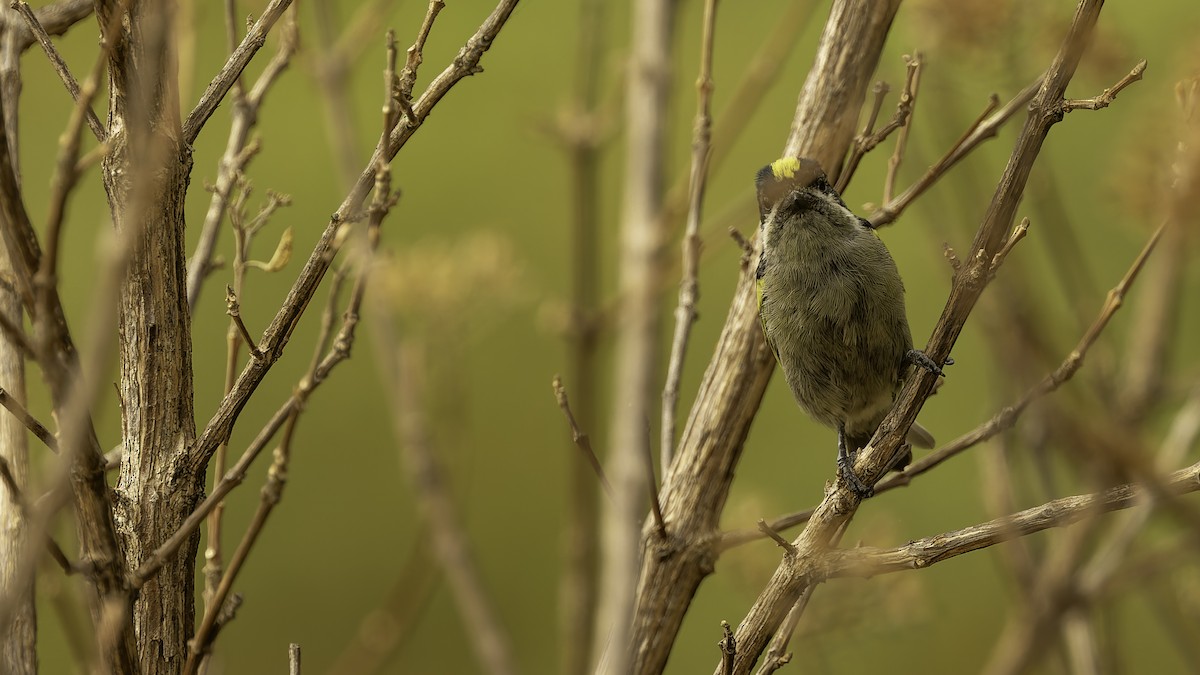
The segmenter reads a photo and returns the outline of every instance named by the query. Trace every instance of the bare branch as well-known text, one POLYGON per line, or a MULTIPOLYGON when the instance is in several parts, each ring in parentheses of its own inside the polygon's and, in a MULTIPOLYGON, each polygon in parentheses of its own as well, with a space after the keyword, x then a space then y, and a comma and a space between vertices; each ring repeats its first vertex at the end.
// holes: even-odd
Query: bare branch
POLYGON ((265 331, 259 345, 266 358, 249 362, 239 376, 232 391, 224 397, 191 449, 191 465, 197 471, 204 466, 219 444, 228 439, 234 423, 248 399, 280 356, 284 346, 328 269, 340 245, 337 236, 344 226, 343 218, 349 218, 358 208, 374 181, 376 167, 380 159, 393 157, 421 125, 432 109, 455 84, 476 71, 478 63, 514 9, 518 0, 502 0, 460 51, 458 56, 430 85, 414 106, 415 119, 406 117, 390 134, 388 144, 379 144, 367 168, 327 225, 282 305, 265 331))
POLYGON ((194 143, 204 125, 257 52, 265 43, 267 34, 290 4, 292 0, 271 0, 257 21, 248 29, 247 34, 227 60, 225 64, 209 84, 196 105, 183 124, 183 142, 190 145, 194 143))
POLYGON ((570 407, 566 391, 560 379, 557 375, 552 383, 557 402, 567 421, 572 433, 573 441, 583 454, 590 464, 597 478, 607 494, 612 498, 612 489, 609 483, 597 456, 592 447, 589 436, 580 429, 570 407))
POLYGON ((18 420, 53 452, 58 453, 58 445, 56 436, 29 413, 27 409, 4 389, 0 387, 0 404, 10 411, 14 417, 18 420))
POLYGON ((995 137, 1000 127, 1019 111, 1023 110, 1038 92, 1044 78, 1039 77, 996 112, 992 113, 997 104, 994 95, 983 112, 952 147, 912 185, 896 197, 873 212, 868 219, 874 227, 879 228, 894 222, 903 210, 941 178, 949 170, 985 140, 995 137))
POLYGON ((881 132, 891 133, 889 127, 896 126, 900 128, 893 154, 889 159, 883 192, 883 200, 885 204, 891 201, 897 176, 898 169, 907 147, 908 138, 911 127, 907 122, 911 115, 919 87, 922 62, 922 57, 919 52, 907 58, 907 69, 906 82, 898 105, 897 120, 885 127, 881 132))
POLYGON ((701 244, 699 233, 703 203, 707 181, 711 139, 713 82, 712 77, 713 46, 717 0, 706 0, 704 7, 699 74, 697 80, 697 110, 694 122, 688 213, 682 244, 682 275, 675 317, 676 321, 662 398, 660 459, 663 476, 668 473, 674 453, 679 391, 692 325, 696 321, 699 296, 698 273, 701 244))
POLYGON ((92 109, 89 102, 81 104, 79 102, 83 94, 78 83, 69 70, 65 62, 52 43, 48 34, 27 2, 21 0, 11 4, 21 15, 29 29, 46 54, 55 70, 76 103, 81 106, 88 126, 98 141, 102 142, 106 139, 107 133, 103 125, 92 109))
POLYGON ((1071 112, 1078 109, 1099 110, 1108 107, 1121 91, 1133 83, 1142 79, 1147 66, 1147 60, 1142 60, 1125 76, 1112 87, 1106 89, 1098 96, 1087 99, 1068 99, 1063 102, 1063 112, 1071 112))
MULTIPOLYGON (((822 561, 816 563, 814 571, 823 578, 869 576, 908 569, 922 569, 945 560, 1022 536, 1075 523, 1090 515, 1129 508, 1143 497, 1145 490, 1135 484, 1126 484, 1097 493, 1061 498, 1014 514, 962 529, 911 542, 903 546, 891 549, 861 547, 830 552, 822 561)), ((1200 490, 1200 462, 1187 468, 1172 472, 1165 483, 1173 495, 1182 495, 1200 490)))

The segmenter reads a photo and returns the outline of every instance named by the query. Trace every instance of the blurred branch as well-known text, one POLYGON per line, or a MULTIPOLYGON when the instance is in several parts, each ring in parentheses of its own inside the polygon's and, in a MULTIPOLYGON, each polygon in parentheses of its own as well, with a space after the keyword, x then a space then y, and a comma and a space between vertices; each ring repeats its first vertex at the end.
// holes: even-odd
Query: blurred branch
MULTIPOLYGON (((627 675, 631 669, 630 640, 639 638, 630 623, 636 601, 639 559, 642 554, 641 521, 645 514, 647 484, 654 493, 650 441, 647 427, 653 407, 652 392, 660 366, 662 300, 659 265, 663 250, 662 229, 659 223, 664 195, 667 111, 671 88, 670 66, 676 3, 671 0, 638 0, 632 3, 631 51, 625 98, 626 146, 619 233, 618 286, 622 301, 614 324, 616 336, 612 389, 613 403, 606 467, 613 487, 614 499, 602 511, 600 584, 594 645, 608 644, 596 670, 597 675, 627 675)), ((660 523, 655 532, 664 530, 660 523)))
POLYGON ((57 440, 54 434, 28 412, 23 405, 5 389, 0 386, 0 403, 27 429, 46 445, 54 453, 59 452, 57 440))
POLYGON ((1197 198, 1200 193, 1200 116, 1195 116, 1196 92, 1200 87, 1200 77, 1178 82, 1176 89, 1182 128, 1171 165, 1171 180, 1165 200, 1166 240, 1160 261, 1141 290, 1134 324, 1127 346, 1117 396, 1119 415, 1132 422, 1140 421, 1160 397, 1164 374, 1169 372, 1168 359, 1180 317, 1179 308, 1184 287, 1185 273, 1191 254, 1190 233, 1186 223, 1194 221, 1197 211, 1197 198))
MULTIPOLYGON (((556 128, 567 157, 570 186, 570 260, 571 278, 569 323, 566 333, 569 366, 568 375, 575 391, 575 410, 583 424, 593 429, 598 422, 598 353, 601 325, 598 315, 599 271, 601 265, 600 224, 601 183, 599 174, 601 151, 606 138, 600 128, 601 105, 600 100, 602 66, 606 52, 608 30, 607 0, 583 0, 580 4, 576 38, 576 59, 572 98, 560 112, 556 128)), ((559 587, 561 620, 559 633, 563 675, 585 675, 591 671, 593 653, 601 650, 594 644, 599 566, 598 546, 599 532, 598 479, 611 500, 613 493, 587 436, 581 432, 567 402, 566 393, 555 386, 556 397, 572 428, 572 442, 584 453, 586 461, 570 461, 568 468, 569 499, 567 521, 563 529, 564 567, 559 587)))

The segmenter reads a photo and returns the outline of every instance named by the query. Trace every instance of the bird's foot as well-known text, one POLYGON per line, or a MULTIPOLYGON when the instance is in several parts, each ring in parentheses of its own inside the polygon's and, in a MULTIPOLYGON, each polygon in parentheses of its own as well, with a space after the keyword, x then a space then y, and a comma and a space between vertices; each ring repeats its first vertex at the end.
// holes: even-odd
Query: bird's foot
MULTIPOLYGON (((938 376, 944 377, 945 373, 933 360, 922 351, 915 349, 910 349, 905 355, 905 361, 910 364, 914 365, 938 376)), ((944 365, 948 366, 954 364, 953 358, 947 358, 944 365)))
POLYGON ((837 461, 838 473, 852 491, 861 499, 867 499, 874 495, 874 490, 872 486, 868 485, 857 476, 853 468, 853 457, 847 448, 844 428, 838 428, 838 452, 837 461))

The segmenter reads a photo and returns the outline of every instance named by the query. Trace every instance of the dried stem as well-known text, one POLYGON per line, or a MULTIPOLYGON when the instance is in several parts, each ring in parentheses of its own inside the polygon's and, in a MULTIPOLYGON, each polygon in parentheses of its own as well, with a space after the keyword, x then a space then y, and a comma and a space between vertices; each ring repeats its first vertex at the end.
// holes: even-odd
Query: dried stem
POLYGON ((710 156, 712 118, 711 113, 713 89, 712 71, 713 49, 717 0, 706 0, 704 7, 699 74, 697 78, 697 110, 694 123, 688 212, 682 243, 682 275, 675 317, 676 321, 662 399, 660 457, 663 476, 667 475, 674 454, 679 391, 692 325, 696 321, 699 296, 698 273, 701 245, 699 231, 710 156))
POLYGON ((915 182, 903 192, 874 211, 868 219, 874 227, 878 228, 893 223, 905 209, 962 159, 984 141, 995 137, 1000 127, 1019 111, 1023 110, 1038 92, 1044 79, 1040 77, 993 114, 997 104, 994 95, 985 110, 950 149, 915 182))
POLYGON ((357 210, 373 184, 378 161, 394 157, 420 127, 433 108, 455 84, 475 72, 484 52, 492 43, 514 9, 518 0, 501 0, 496 7, 451 63, 430 85, 414 105, 415 118, 404 118, 392 131, 387 142, 378 145, 370 162, 325 228, 280 308, 264 332, 259 346, 266 358, 248 362, 239 375, 231 392, 224 397, 191 448, 191 465, 199 473, 220 443, 226 441, 240 412, 266 374, 282 354, 283 348, 329 267, 340 245, 337 235, 357 210))
POLYGON ((601 578, 594 645, 608 644, 596 675, 627 675, 630 671, 630 645, 635 636, 629 621, 636 601, 642 528, 648 481, 646 456, 652 451, 646 427, 654 408, 652 393, 660 366, 662 298, 659 290, 662 231, 659 222, 663 201, 667 107, 671 89, 669 76, 675 4, 669 0, 644 0, 632 6, 630 70, 625 93, 625 164, 619 232, 618 285, 622 300, 615 325, 616 339, 612 386, 613 407, 606 467, 613 486, 614 498, 602 512, 601 578))
POLYGON ((577 446, 589 463, 596 479, 597 479, 611 499, 613 494, 611 485, 604 473, 602 465, 592 447, 589 436, 581 430, 571 409, 565 388, 557 375, 553 380, 552 385, 558 405, 565 417, 571 430, 573 443, 577 446))
POLYGON ((0 386, 0 404, 10 411, 14 417, 49 448, 53 452, 57 453, 59 451, 57 439, 53 433, 29 413, 27 409, 6 390, 0 386))
POLYGON ((97 140, 102 143, 106 140, 107 133, 103 125, 92 109, 89 102, 79 104, 83 93, 78 83, 69 70, 65 62, 52 43, 48 34, 27 2, 21 0, 13 3, 12 7, 18 11, 35 38, 46 54, 56 72, 75 101, 77 106, 81 106, 88 126, 97 140))
POLYGON ((204 125, 233 86, 240 78, 243 71, 257 52, 265 43, 267 34, 291 3, 291 0, 271 0, 257 21, 248 28, 246 35, 238 46, 228 58, 225 64, 208 85, 194 108, 183 123, 183 142, 190 145, 194 143, 204 125))
MULTIPOLYGON (((906 83, 901 95, 898 105, 898 117, 900 110, 904 111, 903 120, 895 123, 900 129, 893 154, 889 160, 883 191, 883 200, 885 204, 891 202, 899 166, 906 150, 909 133, 911 127, 905 123, 911 115, 916 99, 919 86, 922 63, 922 55, 918 52, 907 59, 907 66, 906 83)), ((890 132, 890 128, 886 127, 882 131, 890 132)))
POLYGON ((1147 60, 1142 60, 1125 76, 1112 87, 1106 89, 1098 96, 1087 99, 1067 99, 1063 101, 1063 112, 1069 112, 1080 109, 1093 110, 1099 110, 1109 106, 1120 92, 1133 83, 1142 79, 1147 66, 1147 60))
POLYGON ((217 177, 196 248, 188 265, 187 280, 188 305, 193 317, 204 281, 214 268, 213 259, 224 216, 234 189, 248 162, 259 150, 258 142, 249 141, 250 133, 255 126, 266 94, 288 66, 298 46, 298 30, 296 20, 296 10, 293 6, 284 22, 279 47, 247 94, 241 95, 235 90, 231 127, 225 150, 218 165, 217 177))
MULTIPOLYGON (((900 547, 889 549, 862 547, 830 551, 814 564, 813 571, 824 579, 839 577, 864 577, 910 569, 923 569, 948 559, 1022 536, 1075 523, 1086 517, 1101 513, 1130 508, 1143 500, 1146 490, 1135 484, 1125 484, 1096 493, 1062 498, 1007 516, 966 528, 914 541, 900 547)), ((1200 490, 1200 463, 1174 472, 1167 477, 1166 486, 1173 495, 1182 495, 1200 490)))

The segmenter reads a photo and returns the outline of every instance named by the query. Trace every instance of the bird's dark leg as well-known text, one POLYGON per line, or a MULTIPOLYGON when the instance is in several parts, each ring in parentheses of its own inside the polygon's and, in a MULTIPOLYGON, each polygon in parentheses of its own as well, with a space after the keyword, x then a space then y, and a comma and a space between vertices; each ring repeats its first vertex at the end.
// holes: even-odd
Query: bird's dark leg
MULTIPOLYGON (((906 353, 904 358, 905 362, 916 366, 936 375, 944 377, 945 375, 941 368, 928 356, 924 352, 915 349, 911 349, 906 353)), ((945 365, 953 365, 955 361, 951 358, 947 358, 945 365)))
POLYGON ((838 448, 837 465, 839 473, 848 486, 862 499, 870 498, 874 493, 873 488, 865 484, 854 472, 852 459, 848 450, 844 424, 840 424, 838 428, 838 448))

